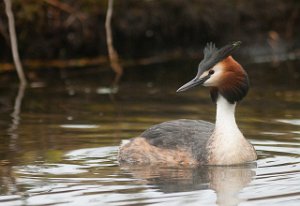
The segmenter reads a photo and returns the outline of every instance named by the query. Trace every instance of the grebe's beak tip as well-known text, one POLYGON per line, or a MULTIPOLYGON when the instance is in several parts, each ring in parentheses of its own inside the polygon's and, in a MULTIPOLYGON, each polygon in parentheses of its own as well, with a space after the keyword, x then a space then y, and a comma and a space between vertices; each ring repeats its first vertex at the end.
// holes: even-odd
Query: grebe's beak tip
POLYGON ((176 93, 182 92, 182 89, 180 88, 176 90, 176 93))
POLYGON ((176 90, 177 93, 185 91, 185 90, 184 86, 181 86, 180 88, 176 90))
POLYGON ((185 84, 179 88, 176 92, 182 92, 187 90, 196 86, 201 85, 207 80, 207 77, 200 79, 197 77, 195 77, 195 78, 185 84))

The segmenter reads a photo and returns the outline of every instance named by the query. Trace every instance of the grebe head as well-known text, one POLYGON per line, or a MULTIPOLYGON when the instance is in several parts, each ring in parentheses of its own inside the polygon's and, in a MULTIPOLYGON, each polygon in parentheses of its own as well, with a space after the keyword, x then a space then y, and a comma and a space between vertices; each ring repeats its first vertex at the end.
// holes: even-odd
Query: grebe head
POLYGON ((214 103, 217 99, 219 93, 231 103, 239 101, 247 94, 249 87, 249 82, 247 74, 239 63, 233 59, 231 55, 233 51, 237 49, 241 43, 240 41, 229 44, 225 46, 218 50, 213 43, 208 43, 204 50, 204 59, 200 63, 198 68, 198 72, 195 78, 182 86, 176 91, 178 92, 185 91, 198 85, 202 85, 211 88, 211 97, 214 103))

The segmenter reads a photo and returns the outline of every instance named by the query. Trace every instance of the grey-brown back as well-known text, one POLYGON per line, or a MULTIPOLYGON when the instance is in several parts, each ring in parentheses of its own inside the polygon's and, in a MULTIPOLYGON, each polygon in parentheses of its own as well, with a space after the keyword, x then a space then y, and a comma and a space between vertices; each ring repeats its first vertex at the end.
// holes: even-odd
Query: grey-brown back
POLYGON ((140 136, 145 138, 150 144, 160 148, 172 149, 176 149, 180 148, 188 151, 192 153, 193 157, 199 162, 203 163, 207 161, 207 156, 206 145, 207 141, 213 132, 214 128, 214 124, 205 121, 197 120, 193 120, 179 119, 181 120, 168 121, 151 127, 142 133, 140 136))

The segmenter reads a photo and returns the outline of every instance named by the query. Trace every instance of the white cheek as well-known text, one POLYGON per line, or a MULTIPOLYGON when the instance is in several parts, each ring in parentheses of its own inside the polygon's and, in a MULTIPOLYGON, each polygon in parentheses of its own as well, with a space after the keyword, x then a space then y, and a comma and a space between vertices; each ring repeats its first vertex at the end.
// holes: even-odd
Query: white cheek
POLYGON ((204 82, 203 86, 218 86, 219 83, 222 75, 222 72, 220 71, 214 71, 216 72, 212 75, 211 75, 209 79, 204 82))
MULTIPOLYGON (((203 83, 203 86, 218 86, 220 82, 224 69, 223 65, 220 63, 219 63, 213 67, 212 70, 214 70, 214 74, 211 75, 210 78, 203 83)), ((204 75, 208 75, 208 71, 203 74, 204 75)))

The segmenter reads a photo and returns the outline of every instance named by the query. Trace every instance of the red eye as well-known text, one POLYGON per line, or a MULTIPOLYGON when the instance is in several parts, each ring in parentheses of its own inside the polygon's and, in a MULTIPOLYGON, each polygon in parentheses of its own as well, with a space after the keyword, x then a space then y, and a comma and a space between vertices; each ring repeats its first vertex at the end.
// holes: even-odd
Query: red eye
POLYGON ((211 75, 214 74, 214 70, 209 70, 209 74, 211 75))

